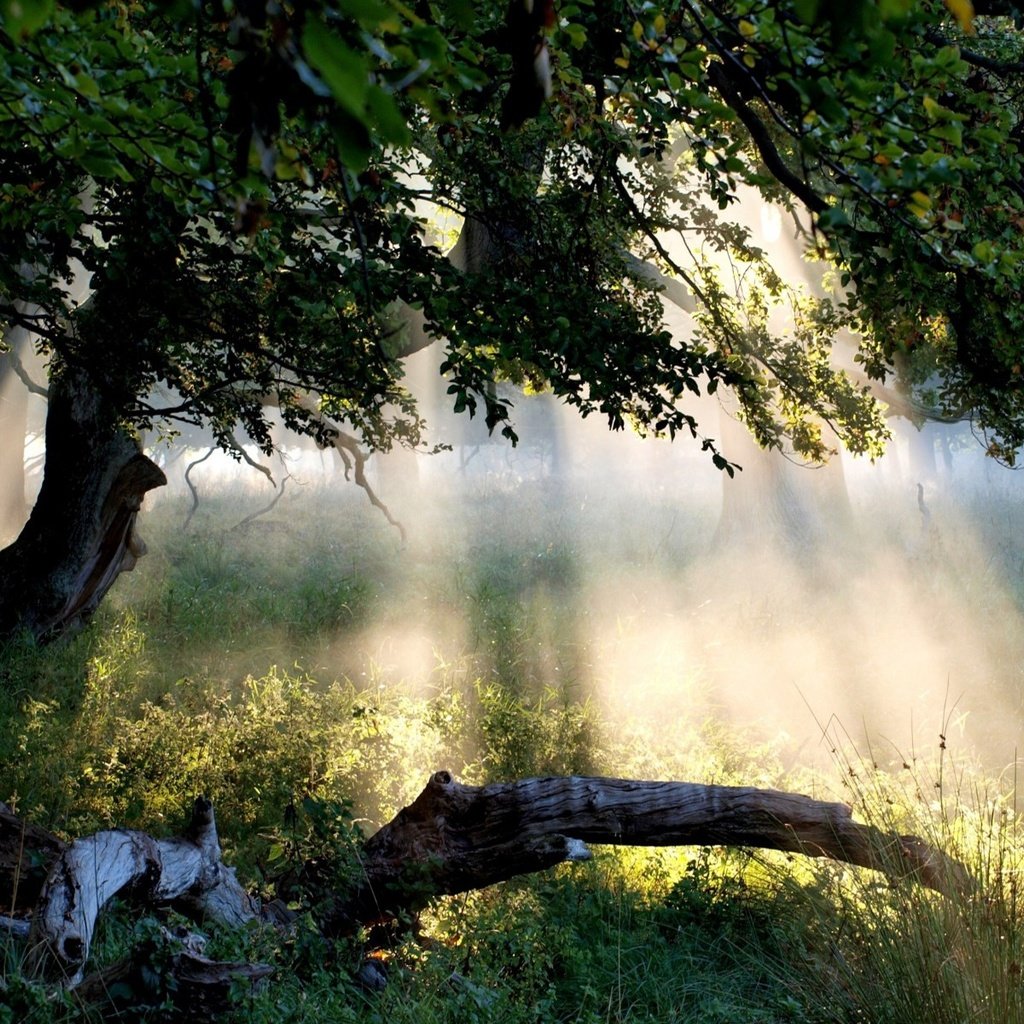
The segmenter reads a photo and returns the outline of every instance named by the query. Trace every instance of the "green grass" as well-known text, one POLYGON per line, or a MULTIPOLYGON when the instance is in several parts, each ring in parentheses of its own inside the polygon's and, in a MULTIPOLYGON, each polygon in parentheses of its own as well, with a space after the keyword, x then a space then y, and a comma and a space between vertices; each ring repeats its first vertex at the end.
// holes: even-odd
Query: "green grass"
MULTIPOLYGON (((966 715, 948 679, 890 679, 872 640, 870 607, 884 627, 889 602, 949 635, 958 608, 977 640, 981 693, 1001 700, 990 719, 1013 719, 1020 598, 1002 568, 1024 551, 1002 506, 969 510, 979 529, 956 534, 937 563, 891 562, 888 582, 870 574, 891 521, 838 556, 798 566, 784 580, 769 555, 706 557, 715 508, 669 493, 593 498, 581 492, 555 509, 541 486, 525 485, 512 497, 471 489, 456 503, 417 502, 408 548, 357 492, 326 490, 283 500, 268 517, 234 528, 259 502, 236 495, 206 502, 186 534, 184 502, 163 500, 142 521, 150 553, 115 589, 90 628, 64 645, 42 651, 12 643, 0 655, 0 799, 69 837, 116 824, 169 835, 182 827, 197 792, 213 797, 227 856, 253 885, 268 887, 290 857, 321 851, 338 836, 284 828, 292 807, 347 808, 365 831, 390 818, 441 767, 472 783, 536 774, 596 773, 777 787, 842 797, 866 820, 895 831, 917 833, 966 861, 983 884, 978 895, 951 900, 865 872, 810 860, 737 851, 598 849, 596 860, 434 904, 419 922, 425 938, 393 933, 379 951, 391 978, 384 993, 369 995, 352 982, 362 945, 325 946, 316 937, 212 933, 211 955, 268 960, 280 968, 271 984, 237 1015, 247 1021, 759 1024, 834 1022, 1005 1024, 1024 1020, 1021 991, 1024 944, 1017 889, 1022 859, 1012 777, 997 777, 995 742, 979 754, 944 750, 977 721, 985 743, 986 714, 966 715), (807 699, 827 722, 827 695, 920 689, 939 723, 904 745, 874 736, 865 756, 806 710, 800 688, 768 677, 783 640, 792 663, 829 657, 827 642, 846 632, 861 639, 856 652, 819 663, 838 685, 807 699), (768 727, 757 729, 751 710, 777 708, 768 727)), ((21 952, 3 949, 0 1023, 75 1019, 74 1000, 54 1002, 19 972, 21 952)), ((149 923, 122 906, 105 918, 93 955, 97 963, 114 961, 149 923)))

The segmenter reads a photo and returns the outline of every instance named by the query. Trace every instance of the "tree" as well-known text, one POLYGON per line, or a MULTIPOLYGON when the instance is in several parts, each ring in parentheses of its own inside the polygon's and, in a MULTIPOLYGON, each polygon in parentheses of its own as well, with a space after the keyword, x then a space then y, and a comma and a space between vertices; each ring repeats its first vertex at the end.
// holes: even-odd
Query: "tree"
POLYGON ((421 310, 427 334, 447 346, 443 366, 455 410, 482 411, 488 426, 514 438, 509 408, 492 386, 499 378, 551 389, 558 398, 621 429, 692 434, 728 474, 735 466, 694 420, 689 396, 731 388, 758 443, 825 458, 825 423, 854 451, 879 452, 885 429, 869 390, 829 364, 831 341, 844 328, 860 332, 865 370, 875 378, 891 372, 932 409, 974 416, 996 454, 1011 462, 1021 443, 1019 312, 1022 204, 1017 96, 1021 43, 1009 9, 973 17, 961 1, 862 0, 837 13, 810 0, 743 0, 706 4, 567 3, 549 20, 550 4, 511 4, 507 13, 463 0, 427 0, 412 9, 383 0, 301 1, 287 7, 203 0, 190 16, 163 5, 3 5, 0 129, 3 322, 32 331, 49 361, 50 396, 44 488, 22 535, 0 555, 0 634, 57 635, 86 618, 139 548, 132 531, 140 499, 163 478, 137 447, 137 429, 205 421, 225 445, 237 425, 265 448, 270 442, 263 408, 269 397, 290 427, 328 439, 333 419, 371 448, 418 443, 420 420, 402 384, 402 310, 421 310), (807 244, 838 269, 842 300, 811 300, 788 286, 727 212, 745 185, 808 215, 807 244), (419 199, 458 210, 483 257, 461 270, 425 241, 419 199), (693 336, 675 338, 665 327, 658 282, 665 275, 695 297, 693 336), (778 330, 778 306, 789 307, 789 329, 778 330))

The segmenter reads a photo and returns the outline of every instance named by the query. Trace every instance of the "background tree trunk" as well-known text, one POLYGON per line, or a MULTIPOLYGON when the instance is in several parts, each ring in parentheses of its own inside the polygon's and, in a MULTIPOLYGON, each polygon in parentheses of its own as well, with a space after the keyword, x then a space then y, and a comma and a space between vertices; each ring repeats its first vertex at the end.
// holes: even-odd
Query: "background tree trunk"
POLYGON ((723 409, 721 413, 721 449, 728 459, 743 468, 730 479, 723 473, 723 504, 715 539, 716 546, 727 549, 741 539, 755 539, 759 545, 773 543, 800 548, 819 543, 844 532, 850 524, 852 513, 840 455, 836 454, 822 466, 804 465, 797 459, 790 461, 781 452, 761 449, 746 427, 723 409))
POLYGON ((0 638, 24 630, 37 639, 51 639, 75 628, 88 619, 120 572, 130 570, 145 547, 135 534, 135 520, 145 492, 167 482, 162 470, 142 454, 136 439, 117 424, 117 417, 104 405, 84 373, 68 369, 51 382, 46 430, 46 452, 43 485, 33 510, 19 537, 0 554, 0 638))
MULTIPOLYGON (((0 541, 13 536, 24 526, 27 510, 24 460, 28 418, 28 390, 15 373, 11 355, 3 352, 0 356, 0 541)), ((15 358, 19 357, 24 341, 24 331, 16 329, 11 331, 5 340, 12 348, 15 358)))

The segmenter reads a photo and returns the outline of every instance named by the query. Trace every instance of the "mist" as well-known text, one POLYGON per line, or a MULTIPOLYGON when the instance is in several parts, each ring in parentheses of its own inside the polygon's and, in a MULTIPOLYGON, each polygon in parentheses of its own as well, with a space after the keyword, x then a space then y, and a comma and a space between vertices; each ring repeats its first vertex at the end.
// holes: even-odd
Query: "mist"
MULTIPOLYGON (((315 675, 429 695, 461 664, 467 677, 493 677, 526 698, 547 691, 596 704, 606 722, 643 726, 637 735, 661 749, 691 742, 710 722, 773 748, 788 766, 828 762, 837 733, 879 763, 904 763, 948 749, 997 773, 1015 761, 1024 653, 1021 583, 1024 549, 1015 526, 1023 488, 1018 475, 986 459, 968 430, 897 427, 887 455, 876 464, 839 454, 828 468, 803 467, 779 454, 726 452, 745 468, 732 479, 715 469, 697 445, 611 433, 597 420, 582 420, 545 397, 519 396, 514 413, 521 443, 490 441, 476 423, 434 417, 438 439, 447 435, 453 450, 430 455, 402 451, 369 459, 370 484, 405 530, 405 541, 344 475, 333 454, 290 448, 270 467, 285 494, 247 526, 259 544, 274 545, 284 529, 300 542, 304 529, 331 536, 367 570, 366 558, 381 558, 372 609, 303 648, 276 648, 274 621, 266 622, 266 664, 290 658, 315 675), (499 616, 479 612, 489 587, 508 597, 499 616)), ((219 454, 191 471, 201 504, 189 531, 203 533, 203 503, 223 488, 240 500, 236 521, 264 509, 275 496, 274 485, 253 469, 219 454)), ((181 477, 187 456, 168 466, 170 485, 147 500, 152 515, 181 515, 191 499, 181 477)), ((203 661, 226 672, 261 671, 259 657, 210 650, 203 661)), ((160 553, 152 553, 136 570, 146 574, 160 553)))

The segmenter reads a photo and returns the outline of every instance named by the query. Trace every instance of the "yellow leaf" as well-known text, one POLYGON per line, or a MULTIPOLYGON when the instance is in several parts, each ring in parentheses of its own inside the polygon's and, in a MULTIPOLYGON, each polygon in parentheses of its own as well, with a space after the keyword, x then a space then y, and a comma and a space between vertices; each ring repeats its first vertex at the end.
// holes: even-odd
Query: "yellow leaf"
POLYGON ((740 32, 745 38, 749 39, 755 36, 757 31, 756 27, 753 23, 746 19, 741 19, 738 23, 738 27, 740 32))
POLYGON ((630 63, 628 58, 620 56, 614 59, 614 64, 619 67, 626 69, 628 69, 630 63))
POLYGON ((926 113, 931 119, 935 119, 942 110, 942 106, 930 96, 925 96, 922 101, 926 113))
POLYGON ((644 33, 644 29, 642 25, 639 21, 635 21, 632 27, 632 33, 635 40, 640 41, 643 37, 644 33))
POLYGON ((926 193, 920 191, 916 191, 911 194, 908 206, 909 211, 914 215, 922 219, 927 217, 932 206, 932 202, 930 198, 926 193))
POLYGON ((743 62, 746 66, 750 68, 754 68, 757 62, 755 57, 748 53, 743 55, 743 62))
POLYGON ((974 35, 975 31, 973 24, 974 12, 973 0, 945 0, 946 7, 959 23, 961 29, 965 34, 974 35))
POLYGON ((664 16, 660 13, 655 16, 654 25, 655 32, 659 35, 664 35, 666 28, 666 21, 664 16))

